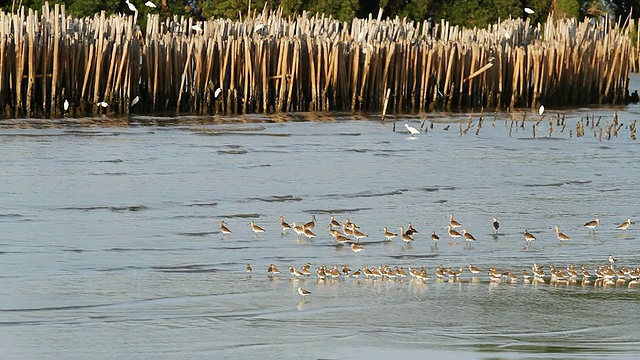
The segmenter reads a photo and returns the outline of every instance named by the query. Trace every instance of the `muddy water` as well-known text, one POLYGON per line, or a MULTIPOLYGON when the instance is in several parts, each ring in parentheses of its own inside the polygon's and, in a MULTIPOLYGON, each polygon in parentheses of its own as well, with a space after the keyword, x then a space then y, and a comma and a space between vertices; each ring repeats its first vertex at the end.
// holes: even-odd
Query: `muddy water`
MULTIPOLYGON (((0 134, 0 341, 3 358, 256 358, 387 358, 394 356, 417 358, 431 353, 445 358, 513 358, 598 357, 633 358, 640 350, 638 333, 640 289, 628 288, 628 280, 616 286, 549 285, 518 282, 490 284, 486 273, 474 278, 465 270, 458 281, 434 281, 434 271, 441 264, 455 269, 472 263, 485 270, 492 266, 520 274, 534 263, 550 266, 584 265, 591 270, 614 255, 619 267, 640 266, 638 230, 633 225, 624 233, 614 227, 628 218, 639 218, 640 170, 636 163, 640 148, 625 126, 638 117, 638 107, 617 108, 622 127, 615 138, 598 140, 598 129, 587 125, 585 137, 576 138, 576 122, 588 116, 611 123, 615 109, 583 109, 563 111, 568 127, 556 126, 549 138, 547 117, 538 126, 535 140, 531 133, 536 113, 520 128, 521 113, 487 115, 477 136, 478 114, 473 114, 473 127, 464 134, 469 114, 432 113, 425 116, 404 116, 381 124, 375 116, 334 114, 227 118, 232 123, 206 124, 208 119, 133 117, 128 127, 27 129, 4 129, 0 134), (291 280, 287 268, 307 263, 328 265, 425 267, 432 278, 423 283, 410 280, 316 279, 291 280), (365 250, 355 255, 348 246, 338 246, 326 229, 330 215, 356 222, 369 236, 360 241, 365 250), (316 239, 299 241, 293 233, 281 235, 278 218, 282 214, 288 222, 306 222, 317 216, 316 239), (445 228, 450 212, 478 239, 474 244, 450 244, 445 228), (386 242, 381 228, 396 229, 410 222, 419 230, 414 243, 386 242), (428 132, 412 138, 405 130, 404 122, 420 128, 424 119, 428 132), (602 224, 592 234, 581 225, 599 215, 602 224), (560 245, 552 228, 557 225, 573 239, 560 245), (522 233, 526 228, 538 238, 530 248, 524 246, 522 233), (234 233, 223 238, 218 226, 223 218, 234 233), (284 274, 270 278, 265 270, 273 262, 284 274), (250 219, 267 230, 257 237, 249 228, 250 219), (312 292, 303 302, 296 291, 298 285, 312 292), (490 227, 493 216, 502 224, 495 235, 490 227), (443 239, 435 246, 429 237, 433 230, 443 239), (249 262, 255 271, 248 277, 244 270, 249 262)), ((546 117, 559 113, 548 109, 546 117)))

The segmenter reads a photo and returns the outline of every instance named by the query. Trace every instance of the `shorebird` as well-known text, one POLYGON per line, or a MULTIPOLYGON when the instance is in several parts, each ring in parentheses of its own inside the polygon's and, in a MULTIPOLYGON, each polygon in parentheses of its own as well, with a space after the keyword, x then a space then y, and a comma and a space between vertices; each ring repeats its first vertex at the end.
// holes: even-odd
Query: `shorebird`
POLYGON ((545 274, 544 270, 543 270, 542 266, 539 266, 534 263, 532 267, 532 270, 534 277, 539 278, 544 278, 545 274))
POLYGON ((595 219, 584 224, 583 226, 590 229, 590 233, 591 231, 592 233, 599 224, 600 220, 599 218, 595 218, 595 219))
POLYGON ((402 239, 405 243, 408 243, 414 241, 414 239, 404 231, 404 227, 401 227, 399 228, 402 239))
POLYGON ((303 298, 304 299, 306 295, 310 295, 312 293, 300 287, 299 286, 297 290, 298 292, 303 298))
POLYGON ((221 222, 220 229, 221 233, 222 231, 223 237, 233 232, 226 226, 226 225, 224 221, 223 219, 221 222))
POLYGON ((502 274, 497 274, 491 271, 488 272, 488 276, 489 278, 491 283, 498 283, 502 281, 502 274))
POLYGON ((539 114, 541 117, 544 113, 545 109, 544 105, 541 105, 539 108, 539 114))
POLYGON ((137 96, 132 100, 130 107, 132 107, 136 105, 140 100, 140 98, 141 97, 137 96))
POLYGON ((279 217, 280 223, 281 221, 281 227, 283 235, 288 229, 291 229, 291 226, 287 223, 285 221, 283 216, 282 215, 279 217))
POLYGON ((462 227, 462 224, 453 219, 453 215, 451 212, 449 215, 451 229, 452 228, 462 227))
POLYGON ((330 219, 330 225, 331 227, 335 227, 340 228, 341 226, 341 224, 336 220, 335 220, 334 216, 331 216, 330 219))
POLYGON ((359 241, 361 238, 368 237, 368 235, 367 234, 360 231, 356 228, 354 227, 352 235, 353 235, 359 243, 359 241))
POLYGON ((251 266, 249 265, 251 264, 247 264, 246 267, 246 271, 247 273, 251 273, 253 271, 251 266))
POLYGON ((311 274, 310 270, 311 264, 312 263, 307 262, 306 264, 301 267, 301 273, 305 276, 310 276, 311 274))
POLYGON ((468 267, 469 271, 474 275, 478 274, 482 272, 482 270, 471 264, 469 264, 468 267))
POLYGON ((617 226, 616 229, 621 230, 622 230, 626 231, 631 224, 632 222, 630 218, 624 222, 617 226))
POLYGON ((308 228, 304 228, 304 234, 307 238, 311 239, 316 237, 316 234, 312 232, 312 230, 308 228))
POLYGON ((345 226, 349 228, 353 229, 360 228, 356 224, 349 220, 351 219, 347 218, 346 218, 342 226, 345 227, 345 226))
POLYGON ((452 242, 456 242, 456 238, 463 236, 460 233, 453 229, 451 225, 447 226, 447 227, 449 235, 452 239, 452 242))
POLYGON ((305 234, 305 229, 303 225, 300 225, 294 222, 293 224, 292 222, 292 227, 294 231, 298 236, 298 239, 300 239, 301 235, 305 234))
POLYGON ((351 240, 351 239, 341 234, 338 234, 335 238, 335 239, 339 244, 343 244, 351 240))
POLYGON ((290 273, 290 275, 293 277, 299 278, 300 277, 304 277, 304 274, 296 268, 292 266, 289 267, 290 273))
POLYGON ((311 221, 308 222, 303 225, 305 229, 313 229, 315 226, 316 220, 315 215, 312 215, 312 217, 311 221))
POLYGON ((270 264, 270 265, 267 271, 271 275, 275 275, 280 274, 280 270, 273 264, 270 264))
POLYGON ((351 272, 351 269, 348 268, 347 265, 343 264, 342 268, 341 269, 342 273, 344 276, 348 276, 351 272))
POLYGON ((351 245, 351 249, 356 253, 357 253, 363 250, 363 247, 360 245, 353 243, 351 245))
POLYGON ((418 233, 417 229, 414 228, 412 224, 413 223, 408 223, 406 233, 408 235, 413 235, 418 233))
POLYGON ((608 260, 612 265, 616 265, 615 264, 617 261, 617 259, 612 256, 611 254, 608 259, 608 260))
POLYGON ((327 277, 326 276, 324 265, 323 266, 316 268, 316 273, 318 278, 322 280, 323 280, 327 277))
POLYGON ((557 237, 561 242, 564 241, 570 240, 571 238, 565 234, 561 232, 560 231, 558 226, 555 226, 556 233, 557 237))
POLYGON ((352 236, 354 232, 355 227, 352 227, 349 223, 345 221, 342 225, 342 227, 343 231, 346 236, 352 236))
POLYGON ((464 230, 463 228, 462 233, 464 237, 466 242, 468 243, 476 241, 476 239, 470 233, 469 234, 465 228, 464 230))
POLYGON ((336 230, 330 225, 328 225, 329 234, 335 238, 337 238, 338 235, 341 235, 340 231, 336 230))
POLYGON ((411 135, 412 136, 420 134, 420 131, 413 127, 405 123, 404 125, 411 135))
POLYGON ((524 239, 527 243, 529 246, 531 242, 536 240, 536 237, 532 234, 527 231, 529 230, 525 230, 524 233, 524 239))
POLYGON ((251 220, 250 223, 251 228, 253 232, 257 235, 260 233, 264 233, 265 231, 263 228, 255 224, 253 220, 251 220))
POLYGON ((67 112, 69 108, 69 103, 67 99, 65 99, 63 104, 63 108, 65 112, 67 112))
POLYGON ((384 233, 384 236, 388 239, 386 240, 390 241, 397 236, 397 234, 392 232, 389 232, 387 228, 388 227, 384 227, 383 229, 384 233))
POLYGON ((492 221, 493 232, 494 234, 497 233, 498 229, 499 229, 500 225, 496 218, 493 218, 492 221))
POLYGON ((436 245, 439 240, 440 239, 438 235, 437 235, 435 231, 433 231, 431 237, 432 241, 436 242, 436 245))

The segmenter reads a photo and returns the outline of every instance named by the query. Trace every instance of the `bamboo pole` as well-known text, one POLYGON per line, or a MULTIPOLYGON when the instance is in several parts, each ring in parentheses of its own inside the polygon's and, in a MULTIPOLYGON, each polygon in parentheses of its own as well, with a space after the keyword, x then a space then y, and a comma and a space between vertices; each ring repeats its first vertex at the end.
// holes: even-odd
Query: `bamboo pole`
POLYGON ((76 19, 65 16, 65 6, 44 4, 41 12, 21 8, 15 13, 0 12, 0 103, 5 113, 23 116, 59 115, 62 100, 68 99, 75 114, 84 114, 85 106, 103 101, 110 102, 110 112, 129 113, 132 97, 141 96, 142 102, 134 111, 249 112, 352 110, 379 110, 386 104, 398 111, 457 106, 536 107, 541 103, 564 105, 596 102, 618 104, 625 100, 628 84, 628 74, 638 61, 638 43, 632 45, 628 35, 637 25, 631 21, 628 27, 615 23, 549 19, 545 24, 531 25, 528 20, 509 19, 482 29, 465 29, 443 21, 432 27, 427 21, 420 24, 401 18, 383 19, 380 11, 377 18, 355 19, 349 24, 341 24, 330 16, 302 14, 284 19, 281 10, 254 12, 236 22, 219 18, 197 23, 203 30, 193 31, 194 20, 175 16, 161 21, 159 15, 148 15, 144 32, 136 23, 136 15, 107 15, 103 12, 90 18, 76 19))

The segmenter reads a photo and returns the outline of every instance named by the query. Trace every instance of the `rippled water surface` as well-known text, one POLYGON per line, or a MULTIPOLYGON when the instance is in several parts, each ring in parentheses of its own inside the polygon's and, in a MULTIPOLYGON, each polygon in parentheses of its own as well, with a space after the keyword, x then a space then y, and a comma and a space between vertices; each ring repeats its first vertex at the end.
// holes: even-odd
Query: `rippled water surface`
MULTIPOLYGON (((565 110, 566 130, 556 125, 550 138, 548 119, 558 113, 549 109, 532 139, 532 127, 539 115, 530 113, 524 128, 510 122, 521 114, 488 114, 477 136, 478 114, 473 114, 473 127, 466 133, 468 114, 439 114, 404 117, 382 123, 374 116, 328 114, 317 121, 283 121, 255 115, 224 124, 205 124, 207 119, 185 118, 170 126, 147 125, 168 120, 133 116, 133 127, 26 129, 0 130, 0 348, 4 358, 374 358, 438 356, 442 358, 635 358, 640 352, 640 291, 624 281, 617 286, 565 285, 518 283, 490 284, 485 272, 474 278, 465 270, 458 281, 434 280, 435 269, 441 264, 455 269, 472 263, 485 270, 492 266, 520 274, 534 263, 562 267, 573 264, 593 269, 613 255, 618 258, 617 266, 640 266, 638 228, 633 224, 626 233, 614 228, 627 218, 638 219, 640 191, 639 143, 631 139, 628 125, 638 118, 639 108, 618 108, 621 127, 617 137, 598 139, 598 129, 587 125, 585 137, 576 138, 576 121, 601 117, 600 128, 613 121, 614 109, 565 110), (290 278, 287 267, 306 264, 325 265, 425 267, 432 278, 423 283, 408 279, 397 280, 290 278), (347 246, 338 246, 326 229, 331 215, 356 222, 369 236, 360 241, 365 250, 356 254, 347 246), (316 239, 299 241, 293 233, 280 234, 279 215, 291 222, 306 222, 316 215, 316 239), (450 212, 478 239, 473 245, 449 244, 445 228, 450 212), (394 230, 410 222, 419 230, 414 243, 386 242, 381 230, 385 226, 394 230), (428 133, 411 138, 404 128, 404 122, 420 128, 424 119, 428 133), (599 215, 602 224, 592 234, 581 225, 599 215), (531 248, 525 248, 522 233, 526 229, 538 236, 531 248), (553 228, 556 224, 573 239, 560 245, 553 228), (234 232, 223 239, 219 225, 223 218, 234 232), (267 230, 257 237, 249 228, 250 219, 267 230), (266 270, 273 262, 283 273, 270 278, 266 270), (492 234, 491 220, 495 216, 502 224, 497 234, 492 234), (312 292, 303 302, 297 292, 298 285, 312 292), (433 230, 443 238, 436 247, 429 237, 433 230), (244 270, 248 262, 255 271, 248 277, 244 270)), ((288 120, 306 120, 311 116, 302 114, 288 120)))

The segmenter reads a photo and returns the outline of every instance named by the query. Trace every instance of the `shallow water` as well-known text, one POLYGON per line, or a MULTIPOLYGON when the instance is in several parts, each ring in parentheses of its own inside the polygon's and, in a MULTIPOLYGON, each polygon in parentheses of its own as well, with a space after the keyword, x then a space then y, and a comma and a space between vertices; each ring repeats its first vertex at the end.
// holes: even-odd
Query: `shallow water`
POLYGON ((459 126, 467 127, 468 114, 434 114, 400 117, 382 124, 374 115, 302 114, 281 118, 252 115, 233 123, 206 125, 203 118, 164 119, 135 116, 130 123, 167 125, 99 128, 7 129, 0 131, 0 229, 0 340, 3 358, 336 358, 423 358, 426 353, 444 358, 635 358, 640 351, 639 315, 640 290, 621 286, 596 286, 508 283, 490 284, 486 274, 473 278, 465 271, 459 282, 433 280, 437 266, 512 269, 519 274, 534 263, 564 267, 574 264, 592 269, 614 254, 620 266, 640 266, 638 229, 633 225, 626 233, 614 229, 622 220, 639 218, 640 172, 634 161, 640 154, 639 143, 631 139, 626 125, 638 118, 640 107, 617 108, 622 127, 617 138, 599 140, 588 126, 585 137, 575 137, 575 122, 588 115, 611 123, 615 109, 584 109, 563 111, 568 124, 563 134, 557 126, 550 138, 546 117, 532 139, 532 122, 510 129, 511 119, 521 119, 523 113, 486 115, 480 133, 476 135, 478 114, 473 114, 474 127, 461 136, 459 126), (353 269, 380 265, 425 267, 432 279, 423 282, 355 279, 290 279, 287 268, 308 262, 316 265, 346 264, 353 269), (330 215, 355 221, 369 236, 360 242, 366 248, 359 254, 336 244, 326 229, 330 215), (308 222, 315 213, 317 239, 299 241, 294 234, 280 235, 279 215, 291 222, 308 222), (471 245, 449 243, 445 231, 450 211, 478 240, 471 245), (420 231, 412 245, 384 241, 382 226, 395 229, 410 222, 420 231), (411 138, 404 128, 405 122, 419 128, 425 115, 428 133, 411 138), (581 225, 597 216, 603 221, 592 235, 581 225), (538 236, 531 248, 525 248, 521 233, 526 229, 538 236), (552 226, 557 225, 573 239, 560 245, 552 226), (223 239, 218 226, 224 218, 234 233, 223 239), (267 232, 256 237, 248 226, 251 218, 267 232), (284 274, 270 278, 265 270, 273 262, 284 274), (296 290, 299 285, 313 293, 302 302, 296 290), (491 220, 495 216, 501 221, 499 232, 492 235, 491 220), (443 238, 436 247, 429 238, 432 230, 443 238), (253 265, 253 275, 245 275, 246 263, 253 265))

